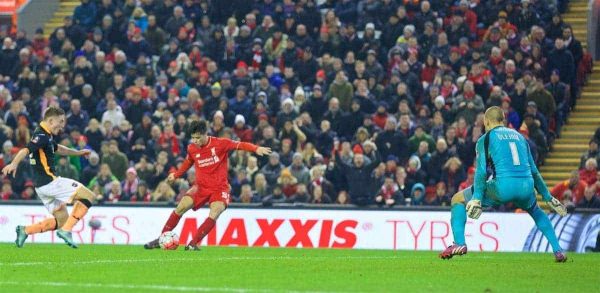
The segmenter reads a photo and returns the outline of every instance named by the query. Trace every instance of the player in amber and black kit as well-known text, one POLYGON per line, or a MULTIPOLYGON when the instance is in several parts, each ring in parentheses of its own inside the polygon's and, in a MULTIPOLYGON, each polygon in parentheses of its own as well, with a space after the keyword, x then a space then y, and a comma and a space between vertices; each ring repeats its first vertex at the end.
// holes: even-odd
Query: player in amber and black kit
MULTIPOLYGON (((186 246, 185 250, 199 250, 199 245, 202 240, 213 228, 218 217, 226 208, 230 200, 228 177, 228 156, 231 151, 240 150, 253 152, 260 156, 271 154, 271 149, 244 142, 234 141, 229 139, 207 136, 208 126, 207 121, 201 121, 194 121, 190 124, 189 131, 192 143, 187 147, 187 157, 180 168, 168 176, 167 180, 171 183, 184 174, 193 166, 195 167, 196 184, 181 200, 167 221, 162 232, 171 231, 176 227, 182 215, 190 209, 196 210, 208 203, 210 210, 209 215, 200 227, 190 243, 186 246)), ((158 238, 143 246, 148 249, 158 248, 158 238)))
POLYGON ((15 244, 21 248, 29 235, 59 229, 56 234, 73 248, 77 248, 72 238, 72 228, 79 220, 83 218, 92 204, 94 193, 80 183, 71 179, 55 176, 54 165, 54 154, 69 156, 86 156, 90 154, 90 150, 75 150, 58 144, 55 136, 59 134, 66 124, 65 112, 57 107, 50 107, 45 111, 43 120, 33 134, 31 139, 26 148, 21 149, 14 158, 12 162, 1 170, 4 175, 10 174, 15 175, 19 164, 27 155, 32 166, 36 193, 52 216, 40 222, 27 226, 16 226, 17 237, 15 244), (71 215, 69 216, 66 205, 74 202, 71 215))

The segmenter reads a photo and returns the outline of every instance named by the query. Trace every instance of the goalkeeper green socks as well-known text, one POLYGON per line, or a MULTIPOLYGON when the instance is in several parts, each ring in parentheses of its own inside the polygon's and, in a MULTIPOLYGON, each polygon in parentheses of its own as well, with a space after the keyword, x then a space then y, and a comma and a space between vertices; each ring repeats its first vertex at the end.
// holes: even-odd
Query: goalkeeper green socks
POLYGON ((454 240, 455 244, 460 245, 466 245, 464 233, 465 229, 466 221, 466 208, 464 203, 458 203, 451 206, 451 223, 454 240))
POLYGON ((528 210, 527 210, 530 215, 534 220, 537 227, 542 233, 546 238, 552 247, 554 253, 555 252, 562 251, 562 248, 560 246, 552 224, 549 219, 547 215, 536 205, 528 210))

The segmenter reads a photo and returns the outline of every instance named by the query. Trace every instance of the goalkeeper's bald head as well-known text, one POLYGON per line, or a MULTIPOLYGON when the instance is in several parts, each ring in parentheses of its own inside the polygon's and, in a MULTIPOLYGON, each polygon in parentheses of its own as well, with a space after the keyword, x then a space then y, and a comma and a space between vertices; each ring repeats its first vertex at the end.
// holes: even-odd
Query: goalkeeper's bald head
POLYGON ((499 107, 495 106, 492 106, 486 110, 484 118, 484 123, 486 130, 487 131, 488 131, 495 127, 500 125, 504 125, 504 114, 503 110, 499 107))

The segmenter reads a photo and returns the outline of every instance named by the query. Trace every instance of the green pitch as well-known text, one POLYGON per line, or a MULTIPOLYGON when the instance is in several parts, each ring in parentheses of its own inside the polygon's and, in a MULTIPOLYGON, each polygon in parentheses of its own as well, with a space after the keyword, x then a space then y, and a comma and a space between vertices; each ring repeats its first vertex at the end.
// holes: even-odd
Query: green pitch
POLYGON ((20 250, 9 244, 0 244, 0 292, 189 292, 282 292, 286 291, 307 292, 398 292, 402 291, 416 292, 597 292, 600 279, 600 254, 570 254, 568 263, 560 264, 554 263, 552 254, 510 253, 473 253, 447 261, 441 261, 433 252, 297 249, 238 248, 210 247, 198 252, 161 250, 146 251, 140 246, 83 245, 78 249, 72 249, 64 245, 27 245, 20 250))

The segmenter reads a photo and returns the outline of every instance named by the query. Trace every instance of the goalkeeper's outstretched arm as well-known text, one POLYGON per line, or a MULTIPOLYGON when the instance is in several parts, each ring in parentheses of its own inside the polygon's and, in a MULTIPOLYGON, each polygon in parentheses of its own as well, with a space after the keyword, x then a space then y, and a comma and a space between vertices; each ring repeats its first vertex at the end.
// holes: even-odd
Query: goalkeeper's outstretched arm
POLYGON ((549 201, 553 198, 548 189, 533 159, 531 152, 529 148, 529 144, 527 144, 528 154, 528 160, 530 165, 531 171, 532 176, 534 181, 534 186, 538 193, 542 195, 542 199, 545 201, 549 201))
POLYGON ((481 138, 476 145, 476 156, 475 171, 473 187, 474 187, 473 198, 471 199, 481 201, 485 192, 486 184, 486 176, 487 168, 486 155, 484 147, 484 143, 481 138))

